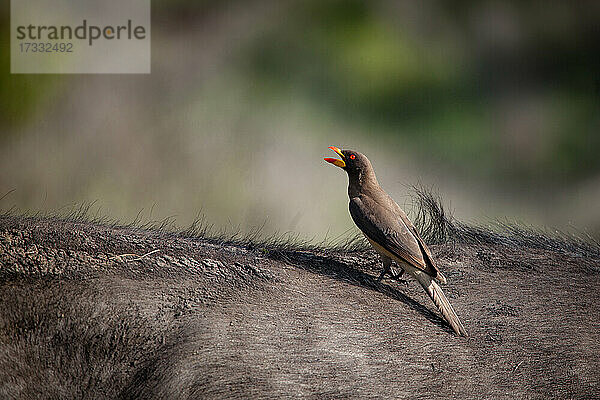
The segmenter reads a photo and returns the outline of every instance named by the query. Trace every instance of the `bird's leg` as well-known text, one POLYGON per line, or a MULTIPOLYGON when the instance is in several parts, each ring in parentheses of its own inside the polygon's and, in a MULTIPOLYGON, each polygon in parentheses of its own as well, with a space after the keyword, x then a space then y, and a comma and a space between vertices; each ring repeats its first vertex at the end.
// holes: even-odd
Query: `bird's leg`
POLYGON ((387 273, 391 273, 391 266, 392 260, 388 257, 381 255, 380 255, 383 265, 383 269, 380 275, 377 280, 378 282, 382 280, 387 273))
POLYGON ((396 272, 396 270, 391 268, 390 269, 390 274, 391 278, 395 280, 399 280, 404 273, 404 269, 400 268, 400 272, 396 272))
POLYGON ((390 268, 390 273, 391 279, 395 280, 400 283, 404 283, 404 284, 408 285, 408 281, 406 280, 401 279, 404 273, 405 272, 403 268, 400 268, 400 272, 396 273, 394 269, 390 268))
POLYGON ((383 269, 380 275, 377 280, 379 282, 384 278, 386 274, 390 276, 391 279, 396 281, 400 283, 404 283, 408 285, 408 281, 400 279, 405 272, 403 268, 400 268, 400 272, 398 274, 392 267, 392 260, 386 256, 380 255, 383 265, 383 269))

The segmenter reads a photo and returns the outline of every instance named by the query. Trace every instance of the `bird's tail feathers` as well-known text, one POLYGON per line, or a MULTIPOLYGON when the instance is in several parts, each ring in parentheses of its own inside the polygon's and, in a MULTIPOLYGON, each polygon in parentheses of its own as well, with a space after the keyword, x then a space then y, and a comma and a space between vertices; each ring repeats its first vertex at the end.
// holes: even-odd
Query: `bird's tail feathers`
POLYGON ((460 321, 452 306, 446 297, 439 285, 434 281, 432 277, 424 273, 416 274, 417 279, 439 310, 444 318, 459 336, 468 336, 466 330, 460 321))

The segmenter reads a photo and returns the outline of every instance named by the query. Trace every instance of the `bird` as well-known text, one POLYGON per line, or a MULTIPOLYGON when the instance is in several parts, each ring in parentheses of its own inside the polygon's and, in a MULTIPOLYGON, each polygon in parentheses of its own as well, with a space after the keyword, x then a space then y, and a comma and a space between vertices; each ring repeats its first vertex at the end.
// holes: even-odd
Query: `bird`
POLYGON ((417 280, 437 307, 446 321, 458 336, 469 336, 449 301, 436 281, 446 284, 447 280, 438 268, 431 252, 415 227, 401 208, 380 186, 371 163, 366 156, 359 152, 351 150, 341 150, 333 145, 328 148, 339 154, 340 158, 324 158, 324 160, 346 171, 349 179, 348 190, 350 216, 380 257, 383 264, 383 270, 377 281, 380 281, 387 273, 397 280, 405 272, 417 280), (392 260, 402 269, 399 274, 392 274, 392 260))

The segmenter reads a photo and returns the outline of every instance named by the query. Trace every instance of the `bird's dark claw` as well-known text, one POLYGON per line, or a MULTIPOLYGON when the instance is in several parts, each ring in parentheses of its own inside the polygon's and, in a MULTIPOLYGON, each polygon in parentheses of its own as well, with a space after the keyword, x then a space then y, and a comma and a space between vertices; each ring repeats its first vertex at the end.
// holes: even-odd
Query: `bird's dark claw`
POLYGON ((390 279, 398 282, 401 283, 408 285, 408 281, 406 280, 401 279, 404 273, 404 269, 401 269, 399 273, 397 273, 393 270, 390 268, 384 268, 384 269, 381 273, 377 279, 377 282, 381 282, 383 278, 387 275, 389 275, 390 279))

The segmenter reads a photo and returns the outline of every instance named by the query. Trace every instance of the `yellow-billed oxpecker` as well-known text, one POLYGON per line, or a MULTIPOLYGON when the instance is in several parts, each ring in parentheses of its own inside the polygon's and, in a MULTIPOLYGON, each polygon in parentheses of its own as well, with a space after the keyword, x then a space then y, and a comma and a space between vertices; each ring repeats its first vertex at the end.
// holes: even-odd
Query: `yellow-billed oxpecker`
POLYGON ((350 150, 341 150, 336 147, 328 147, 339 155, 342 159, 326 158, 324 160, 341 168, 347 172, 349 178, 348 193, 350 201, 349 210, 353 220, 380 256, 383 263, 383 271, 379 277, 379 281, 388 273, 397 279, 401 275, 406 272, 418 281, 438 308, 445 319, 458 335, 467 336, 467 332, 435 279, 446 284, 446 280, 437 267, 432 254, 414 226, 400 207, 380 186, 370 161, 361 153, 350 150), (391 269, 392 259, 402 269, 399 275, 393 275, 391 269))

